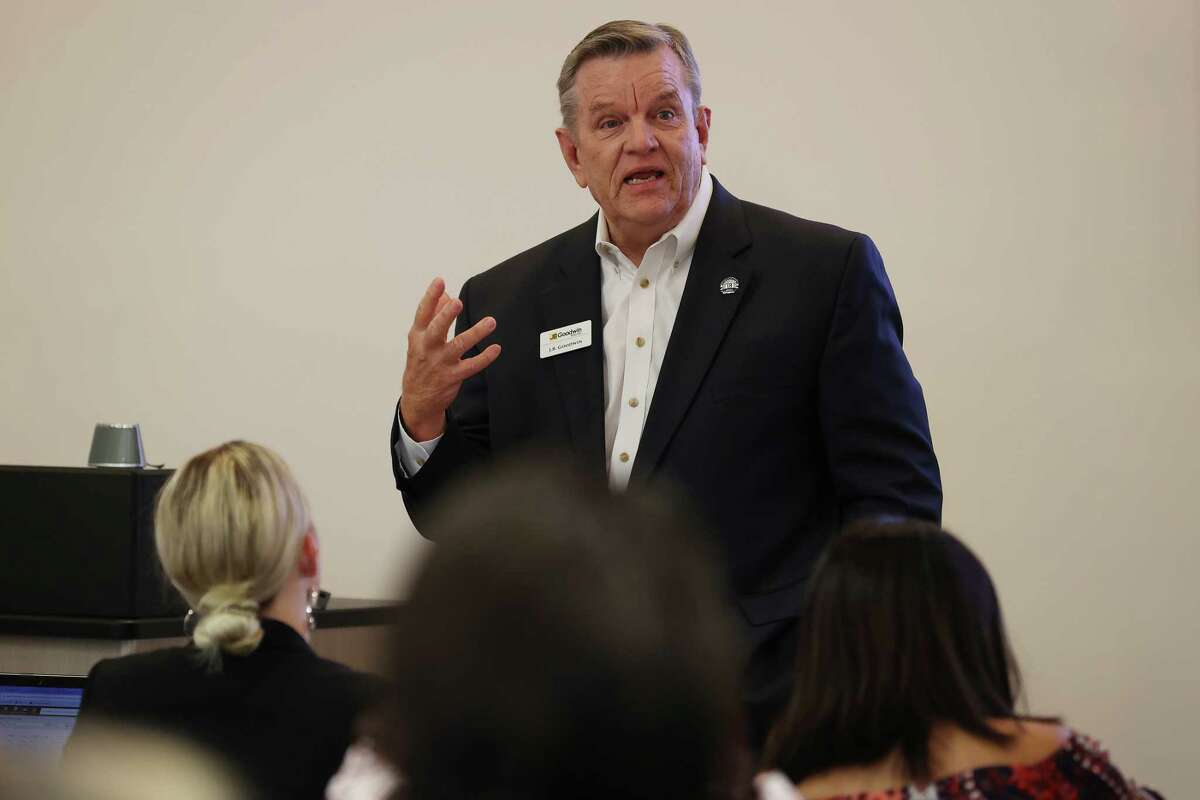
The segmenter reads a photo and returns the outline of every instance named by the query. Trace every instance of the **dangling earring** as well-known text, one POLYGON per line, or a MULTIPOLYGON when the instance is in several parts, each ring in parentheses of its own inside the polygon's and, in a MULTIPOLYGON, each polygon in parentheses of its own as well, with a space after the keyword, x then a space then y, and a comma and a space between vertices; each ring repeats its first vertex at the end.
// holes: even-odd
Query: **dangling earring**
POLYGON ((183 620, 183 630, 185 638, 191 638, 198 623, 198 616, 194 610, 189 608, 183 620))
POLYGON ((308 602, 305 611, 309 632, 316 630, 316 625, 315 610, 318 606, 318 602, 320 594, 317 588, 314 586, 309 589, 307 598, 308 602))

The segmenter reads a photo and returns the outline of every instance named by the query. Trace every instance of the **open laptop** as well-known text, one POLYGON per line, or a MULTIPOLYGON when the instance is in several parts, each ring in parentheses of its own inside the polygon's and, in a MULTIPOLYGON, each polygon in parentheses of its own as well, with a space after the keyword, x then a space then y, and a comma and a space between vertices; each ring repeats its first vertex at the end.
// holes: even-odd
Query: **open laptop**
POLYGON ((74 727, 82 699, 86 678, 82 676, 58 676, 0 673, 0 752, 10 759, 28 756, 40 759, 58 759, 74 727))

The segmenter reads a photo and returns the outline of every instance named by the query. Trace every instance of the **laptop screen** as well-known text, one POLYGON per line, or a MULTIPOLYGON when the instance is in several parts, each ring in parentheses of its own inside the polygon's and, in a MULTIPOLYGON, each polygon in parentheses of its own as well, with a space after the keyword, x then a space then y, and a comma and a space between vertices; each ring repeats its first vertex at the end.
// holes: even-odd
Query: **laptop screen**
POLYGON ((74 727, 82 699, 86 679, 82 676, 21 675, 0 673, 0 751, 10 758, 28 756, 57 759, 74 727))

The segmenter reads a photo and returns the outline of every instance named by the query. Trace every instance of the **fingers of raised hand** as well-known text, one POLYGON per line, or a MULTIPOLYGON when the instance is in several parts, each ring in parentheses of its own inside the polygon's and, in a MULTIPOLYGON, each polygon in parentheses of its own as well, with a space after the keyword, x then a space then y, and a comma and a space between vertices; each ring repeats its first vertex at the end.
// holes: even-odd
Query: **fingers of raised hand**
POLYGON ((502 347, 498 344, 491 344, 479 354, 473 357, 460 360, 456 368, 456 376, 460 381, 469 378, 485 369, 499 357, 502 347))
POLYGON ((494 331, 497 323, 493 317, 488 316, 480 320, 469 329, 454 337, 448 344, 448 354, 453 360, 458 360, 472 348, 494 331))
POLYGON ((447 292, 443 292, 437 303, 435 314, 442 311, 445 307, 453 298, 447 292))
POLYGON ((414 318, 414 328, 424 328, 429 325, 430 321, 441 306, 443 298, 447 296, 445 292, 445 284, 442 278, 435 278, 430 284, 418 304, 414 318))
POLYGON ((446 343, 448 334, 453 323, 462 310, 462 302, 456 298, 451 297, 443 303, 426 328, 423 333, 426 346, 432 349, 443 347, 446 343))

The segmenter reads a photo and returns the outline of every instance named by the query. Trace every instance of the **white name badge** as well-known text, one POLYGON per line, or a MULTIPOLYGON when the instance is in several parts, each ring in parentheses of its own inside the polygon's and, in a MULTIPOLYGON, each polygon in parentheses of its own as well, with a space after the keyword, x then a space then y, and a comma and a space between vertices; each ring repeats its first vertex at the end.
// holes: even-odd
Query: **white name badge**
POLYGON ((540 358, 546 358, 588 347, 592 344, 592 320, 586 320, 560 328, 543 332, 540 335, 540 358))

